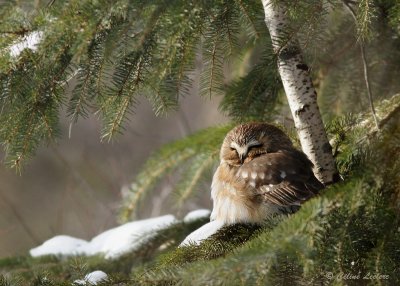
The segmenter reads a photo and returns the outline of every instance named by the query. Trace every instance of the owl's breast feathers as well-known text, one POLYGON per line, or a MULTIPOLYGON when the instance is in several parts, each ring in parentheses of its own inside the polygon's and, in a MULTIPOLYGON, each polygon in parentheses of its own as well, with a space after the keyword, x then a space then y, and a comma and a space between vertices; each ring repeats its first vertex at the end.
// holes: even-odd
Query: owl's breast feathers
POLYGON ((212 191, 212 197, 214 201, 214 206, 212 219, 219 220, 224 220, 228 223, 243 222, 261 222, 267 215, 282 212, 291 212, 299 206, 305 201, 315 195, 324 187, 315 177, 312 171, 312 164, 305 154, 293 148, 294 149, 283 150, 273 153, 264 154, 249 161, 238 167, 231 167, 223 163, 219 167, 213 178, 212 191))

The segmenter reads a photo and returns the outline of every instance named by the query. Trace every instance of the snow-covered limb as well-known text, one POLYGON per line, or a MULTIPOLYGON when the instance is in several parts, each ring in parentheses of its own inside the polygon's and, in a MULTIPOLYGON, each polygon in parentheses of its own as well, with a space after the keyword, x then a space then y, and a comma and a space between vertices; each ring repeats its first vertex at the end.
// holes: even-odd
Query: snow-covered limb
POLYGON ((207 209, 199 209, 188 213, 183 219, 184 224, 185 223, 188 223, 201 219, 210 217, 211 211, 207 209))
POLYGON ((105 253, 105 258, 110 259, 116 258, 125 253, 127 253, 139 247, 160 230, 170 226, 178 221, 172 214, 159 217, 131 222, 117 227, 104 232, 95 237, 90 241, 89 246, 86 250, 86 255, 94 255, 100 253, 105 253))
POLYGON ((108 275, 104 272, 100 270, 96 270, 86 275, 84 279, 75 280, 73 283, 76 285, 89 285, 97 285, 98 282, 103 282, 107 280, 108 279, 108 275))
POLYGON ((74 256, 75 255, 91 255, 104 254, 105 258, 109 259, 113 259, 138 248, 150 238, 157 234, 157 232, 179 222, 172 214, 159 217, 131 222, 106 231, 93 238, 90 242, 64 235, 56 236, 46 241, 41 245, 30 250, 31 256, 35 257, 47 255, 74 256))
MULTIPOLYGON (((104 255, 106 259, 114 259, 119 257, 124 254, 131 252, 143 245, 150 239, 155 236, 158 232, 182 221, 178 220, 172 214, 143 220, 130 222, 108 230, 96 236, 89 241, 84 240, 65 235, 58 235, 46 241, 41 245, 30 250, 30 256, 37 257, 47 255, 69 256, 82 255, 90 256, 100 254, 104 255)), ((210 214, 210 210, 206 209, 200 209, 188 213, 183 219, 183 223, 191 223, 200 219, 209 218, 210 214)))
POLYGON ((180 247, 189 245, 194 244, 198 245, 199 244, 204 240, 208 238, 215 233, 224 226, 224 222, 222 221, 212 221, 204 225, 187 236, 184 240, 180 245, 180 247))
POLYGON ((9 47, 9 52, 12 57, 17 57, 21 54, 23 50, 27 48, 32 50, 34 51, 36 50, 38 45, 41 41, 43 37, 43 32, 39 31, 36 31, 32 32, 26 36, 21 40, 16 41, 16 43, 15 43, 9 47))
POLYGON ((37 257, 45 255, 54 254, 62 256, 77 255, 83 254, 83 250, 88 246, 88 241, 80 239, 65 235, 58 235, 46 241, 41 245, 37 247, 30 250, 30 256, 37 257))

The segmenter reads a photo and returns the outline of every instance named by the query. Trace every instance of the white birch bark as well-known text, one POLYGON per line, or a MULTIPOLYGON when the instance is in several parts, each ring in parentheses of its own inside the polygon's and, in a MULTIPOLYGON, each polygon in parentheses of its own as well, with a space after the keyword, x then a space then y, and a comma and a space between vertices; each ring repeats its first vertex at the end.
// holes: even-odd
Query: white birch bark
POLYGON ((317 95, 309 73, 308 66, 304 63, 299 44, 294 35, 288 36, 289 30, 288 22, 285 13, 284 7, 271 0, 262 0, 265 13, 265 22, 269 30, 274 50, 277 54, 278 58, 278 68, 294 121, 303 151, 314 164, 314 172, 316 176, 322 183, 327 184, 335 182, 338 176, 331 148, 324 127, 317 103, 317 95))

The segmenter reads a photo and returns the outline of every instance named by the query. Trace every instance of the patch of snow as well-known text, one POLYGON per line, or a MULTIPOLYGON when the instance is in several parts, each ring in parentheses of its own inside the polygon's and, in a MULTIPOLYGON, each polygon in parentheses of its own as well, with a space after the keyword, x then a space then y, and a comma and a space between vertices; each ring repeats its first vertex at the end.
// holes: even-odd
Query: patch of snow
POLYGON ((46 241, 41 245, 37 247, 30 250, 30 255, 34 257, 42 256, 47 255, 77 255, 81 253, 77 250, 87 247, 88 243, 87 241, 69 236, 65 235, 58 235, 46 241))
POLYGON ((211 211, 207 209, 200 209, 189 212, 183 219, 184 224, 185 223, 189 223, 199 219, 208 218, 210 217, 211 211))
POLYGON ((177 222, 176 218, 172 214, 159 217, 131 222, 106 231, 93 238, 86 249, 86 255, 94 255, 100 253, 105 253, 105 258, 110 259, 116 258, 137 248, 145 242, 159 230, 164 229, 177 222))
POLYGON ((179 221, 172 215, 166 215, 164 216, 137 221, 124 224, 106 231, 93 238, 90 242, 64 235, 54 237, 48 240, 41 245, 30 250, 31 256, 36 257, 46 255, 61 255, 65 256, 82 255, 88 255, 104 254, 106 259, 114 259, 139 247, 159 231, 166 228, 179 221))
POLYGON ((104 272, 100 270, 96 270, 86 275, 84 279, 75 280, 73 283, 77 285, 87 285, 88 282, 89 284, 90 285, 97 285, 98 282, 103 282, 107 280, 108 278, 107 274, 104 272))
POLYGON ((84 279, 88 282, 94 285, 95 285, 99 282, 107 280, 108 277, 106 273, 102 271, 98 270, 96 270, 86 275, 84 279))
MULTIPOLYGON (((41 245, 30 250, 30 256, 37 257, 47 255, 59 255, 63 256, 86 255, 88 256, 102 254, 107 259, 115 259, 138 248, 145 243, 159 231, 179 222, 173 215, 165 215, 165 216, 130 222, 108 230, 94 237, 92 240, 88 241, 65 235, 58 235, 46 241, 41 245)), ((213 221, 192 232, 181 244, 181 246, 193 243, 198 244, 202 241, 218 231, 224 224, 222 221, 213 221)), ((183 220, 184 224, 203 218, 209 218, 211 212, 207 209, 200 209, 188 213, 183 220)), ((77 280, 73 283, 83 283, 85 280, 77 280)))
POLYGON ((39 44, 43 37, 43 32, 39 31, 36 31, 32 32, 21 40, 18 41, 14 44, 9 47, 10 55, 13 57, 18 57, 24 49, 28 48, 34 51, 37 49, 37 45, 39 44))
POLYGON ((224 226, 224 222, 222 221, 212 221, 204 225, 187 236, 184 240, 180 245, 180 247, 185 246, 192 244, 194 244, 199 245, 201 242, 217 232, 220 229, 224 226))

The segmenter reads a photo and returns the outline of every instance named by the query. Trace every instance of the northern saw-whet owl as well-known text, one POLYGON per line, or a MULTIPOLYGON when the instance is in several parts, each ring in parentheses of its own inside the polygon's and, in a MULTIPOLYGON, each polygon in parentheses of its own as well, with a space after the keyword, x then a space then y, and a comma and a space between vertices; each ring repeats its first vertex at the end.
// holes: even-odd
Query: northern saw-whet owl
POLYGON ((315 177, 312 170, 313 165, 304 153, 296 149, 287 135, 280 129, 272 125, 264 123, 250 123, 237 126, 226 135, 220 151, 220 164, 213 177, 211 189, 211 196, 213 200, 213 209, 210 220, 221 221, 227 224, 240 223, 261 223, 269 216, 281 213, 292 213, 299 209, 300 205, 324 187, 315 177))

